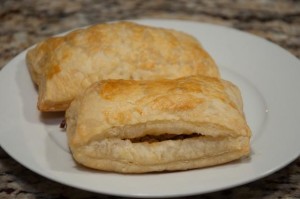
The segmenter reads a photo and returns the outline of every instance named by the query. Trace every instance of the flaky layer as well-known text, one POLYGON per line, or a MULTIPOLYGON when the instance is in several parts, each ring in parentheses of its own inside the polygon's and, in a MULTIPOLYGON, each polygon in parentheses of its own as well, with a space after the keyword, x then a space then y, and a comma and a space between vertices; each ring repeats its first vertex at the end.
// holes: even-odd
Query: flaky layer
POLYGON ((249 153, 249 142, 251 134, 244 117, 240 92, 233 84, 223 80, 202 76, 191 76, 172 80, 139 81, 127 80, 107 80, 94 84, 81 95, 73 101, 66 114, 68 139, 70 148, 75 159, 81 164, 103 170, 135 173, 168 170, 181 170, 213 165, 227 162, 241 157, 249 153), (150 142, 144 137, 164 136, 150 142))
POLYGON ((37 83, 39 87, 39 91, 38 108, 42 111, 56 111, 65 110, 74 98, 94 82, 105 79, 158 79, 165 78, 170 79, 184 76, 200 74, 215 77, 219 77, 219 72, 214 62, 208 53, 203 49, 198 41, 191 36, 181 32, 166 29, 150 27, 127 22, 95 25, 88 28, 74 31, 64 36, 51 38, 40 43, 34 48, 29 51, 27 55, 27 64, 33 81, 37 83))
POLYGON ((117 138, 105 139, 98 141, 93 141, 89 144, 76 149, 73 152, 75 160, 81 164, 96 169, 125 173, 139 173, 159 171, 185 170, 221 164, 243 157, 249 153, 249 139, 246 137, 235 137, 237 138, 228 137, 216 138, 201 136, 202 137, 172 141, 174 140, 150 143, 145 142, 137 143, 133 143, 129 140, 122 140, 117 138))

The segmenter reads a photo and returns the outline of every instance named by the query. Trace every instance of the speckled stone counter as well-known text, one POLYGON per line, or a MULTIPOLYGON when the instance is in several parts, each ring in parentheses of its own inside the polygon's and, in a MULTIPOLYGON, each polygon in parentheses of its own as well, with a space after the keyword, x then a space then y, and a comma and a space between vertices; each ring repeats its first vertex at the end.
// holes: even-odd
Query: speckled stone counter
MULTIPOLYGON (((60 33, 73 28, 112 20, 146 18, 181 19, 218 24, 242 30, 265 38, 283 47, 299 58, 300 54, 300 1, 295 0, 279 1, 268 0, 240 1, 221 0, 217 1, 176 0, 172 1, 155 0, 151 1, 133 0, 124 1, 118 0, 99 1, 93 0, 66 0, 58 1, 38 0, 1 0, 0 5, 0 69, 16 55, 35 43, 55 34, 60 33)), ((63 199, 117 198, 117 197, 97 194, 65 186, 47 179, 27 169, 14 160, 0 148, 0 198, 36 198, 63 199)), ((259 180, 234 188, 198 196, 192 196, 184 198, 264 198, 272 199, 279 198, 300 198, 300 158, 279 171, 259 180)))

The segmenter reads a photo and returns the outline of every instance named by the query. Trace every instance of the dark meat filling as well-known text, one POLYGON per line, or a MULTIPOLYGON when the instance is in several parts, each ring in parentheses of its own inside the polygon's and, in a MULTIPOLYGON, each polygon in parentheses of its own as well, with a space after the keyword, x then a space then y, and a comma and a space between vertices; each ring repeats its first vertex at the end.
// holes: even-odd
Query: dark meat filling
POLYGON ((156 142, 160 142, 168 140, 181 140, 191 138, 199 137, 202 135, 197 133, 193 133, 191 134, 182 134, 178 135, 174 134, 170 134, 152 135, 146 135, 142 137, 140 137, 129 139, 132 143, 146 142, 151 143, 156 142))
POLYGON ((60 128, 61 128, 65 129, 66 127, 66 121, 67 120, 63 119, 60 124, 60 128))

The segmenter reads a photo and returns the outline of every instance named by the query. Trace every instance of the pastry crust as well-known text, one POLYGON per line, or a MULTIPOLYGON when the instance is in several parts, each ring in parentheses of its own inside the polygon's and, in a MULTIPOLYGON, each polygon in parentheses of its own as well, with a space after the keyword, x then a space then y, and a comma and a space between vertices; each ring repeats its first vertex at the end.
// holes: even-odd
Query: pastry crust
POLYGON ((106 80, 95 83, 73 101, 66 113, 67 132, 69 145, 74 158, 77 162, 85 166, 101 170, 125 173, 139 173, 170 170, 185 170, 220 164, 240 158, 249 154, 250 149, 249 145, 251 133, 244 116, 241 94, 236 86, 229 82, 221 79, 204 76, 190 76, 171 80, 106 80))
POLYGON ((38 109, 42 111, 64 111, 75 97, 94 82, 106 79, 133 79, 137 80, 166 78, 170 79, 199 74, 215 77, 219 77, 219 72, 213 60, 196 39, 191 36, 184 33, 173 30, 144 26, 129 22, 115 22, 117 23, 101 24, 92 26, 85 29, 76 30, 64 36, 50 38, 38 44, 27 53, 27 63, 32 79, 39 87, 38 109))

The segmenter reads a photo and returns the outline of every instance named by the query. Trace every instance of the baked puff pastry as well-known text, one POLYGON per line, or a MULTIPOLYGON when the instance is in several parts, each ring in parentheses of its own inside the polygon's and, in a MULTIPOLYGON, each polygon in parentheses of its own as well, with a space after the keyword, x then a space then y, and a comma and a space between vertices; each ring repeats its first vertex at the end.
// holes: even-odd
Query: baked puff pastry
POLYGON ((159 171, 185 170, 222 164, 248 155, 250 150, 249 144, 251 132, 246 122, 243 112, 242 99, 238 88, 231 83, 220 79, 204 76, 192 76, 169 80, 106 80, 95 83, 82 94, 72 102, 66 113, 66 117, 68 141, 74 159, 79 163, 88 167, 101 170, 125 173, 139 173, 159 171))
POLYGON ((42 111, 64 111, 75 97, 94 82, 106 79, 133 79, 137 80, 166 78, 171 79, 191 75, 195 75, 200 74, 215 77, 219 77, 219 72, 214 62, 208 53, 203 49, 198 41, 191 36, 184 33, 173 30, 144 26, 129 22, 118 22, 114 23, 94 25, 85 29, 76 30, 64 36, 50 38, 38 44, 27 53, 27 63, 32 79, 39 86, 38 108, 42 111))

